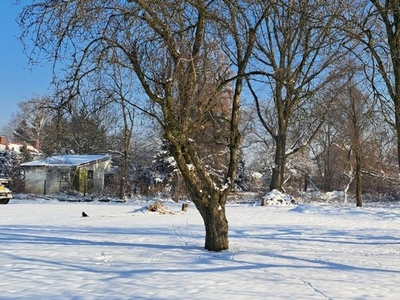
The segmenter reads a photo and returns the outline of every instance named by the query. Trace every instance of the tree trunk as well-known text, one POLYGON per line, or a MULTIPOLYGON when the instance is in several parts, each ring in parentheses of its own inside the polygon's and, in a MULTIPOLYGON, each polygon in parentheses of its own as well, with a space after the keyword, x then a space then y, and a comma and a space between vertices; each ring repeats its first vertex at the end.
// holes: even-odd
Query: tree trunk
MULTIPOLYGON (((225 205, 221 206, 213 201, 209 202, 207 206, 197 204, 196 206, 200 213, 203 219, 205 227, 205 244, 204 249, 211 251, 217 251, 215 252, 226 250, 229 248, 228 235, 228 221, 226 217, 225 210, 225 205)), ((194 200, 195 204, 199 202, 194 200)))
MULTIPOLYGON (((385 22, 386 28, 390 28, 390 33, 394 29, 393 35, 388 35, 388 40, 390 48, 390 53, 392 57, 392 60, 394 76, 392 99, 394 105, 395 119, 395 129, 397 137, 397 151, 398 167, 400 170, 400 59, 399 55, 400 49, 399 41, 400 35, 400 15, 398 9, 394 14, 394 26, 389 20, 385 22)), ((397 4, 392 4, 399 6, 399 2, 395 2, 397 4)))
POLYGON ((225 209, 217 210, 219 209, 210 209, 203 217, 206 232, 205 239, 205 244, 204 249, 211 251, 220 251, 229 249, 228 234, 228 222, 225 213, 225 209))
POLYGON ((400 170, 400 105, 398 100, 396 100, 394 101, 395 105, 395 128, 397 139, 397 153, 398 167, 400 170))
POLYGON ((275 140, 276 140, 275 163, 275 165, 273 169, 272 177, 270 185, 270 190, 274 190, 275 189, 281 191, 284 180, 284 175, 286 159, 286 136, 284 135, 278 135, 275 140))
POLYGON ((129 168, 129 160, 128 153, 125 149, 124 154, 124 160, 122 168, 121 176, 120 181, 119 193, 119 197, 120 199, 124 199, 125 198, 125 194, 126 184, 128 176, 129 168))
POLYGON ((361 167, 362 163, 360 154, 356 152, 356 175, 355 173, 356 179, 356 206, 358 207, 362 207, 362 180, 361 167))
POLYGON ((304 186, 303 191, 306 192, 308 188, 308 175, 304 175, 304 186))
POLYGON ((123 200, 125 197, 125 179, 123 174, 121 174, 119 188, 119 199, 123 200))

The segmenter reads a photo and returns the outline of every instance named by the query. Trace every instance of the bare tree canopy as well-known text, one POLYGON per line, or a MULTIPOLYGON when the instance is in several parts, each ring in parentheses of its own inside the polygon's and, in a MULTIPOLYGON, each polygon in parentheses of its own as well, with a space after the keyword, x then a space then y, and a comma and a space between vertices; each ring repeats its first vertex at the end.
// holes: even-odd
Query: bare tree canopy
POLYGON ((268 2, 268 13, 257 35, 257 41, 254 53, 254 75, 249 83, 254 98, 256 102, 258 115, 265 130, 273 137, 276 150, 270 189, 281 189, 283 184, 285 163, 287 156, 297 152, 309 143, 319 129, 324 119, 323 114, 329 104, 329 98, 325 92, 333 82, 339 80, 342 72, 345 67, 342 63, 345 53, 342 45, 347 38, 341 29, 340 19, 346 8, 344 1, 291 1, 279 0, 268 2), (293 138, 293 145, 287 146, 289 131, 295 119, 303 110, 307 112, 307 122, 299 136, 293 138))
POLYGON ((354 6, 347 18, 348 24, 346 27, 354 45, 354 52, 359 59, 364 63, 364 71, 366 76, 370 82, 372 92, 381 101, 382 114, 386 121, 394 127, 397 137, 397 156, 398 166, 400 166, 400 55, 400 10, 399 12, 400 2, 396 0, 371 0, 369 1, 355 1, 354 6))
POLYGON ((57 73, 55 79, 59 92, 56 107, 69 107, 71 99, 79 98, 86 79, 99 70, 108 70, 113 64, 124 68, 126 76, 130 76, 140 82, 146 101, 136 107, 145 111, 161 124, 166 139, 194 203, 204 219, 206 231, 205 249, 216 251, 228 249, 228 224, 225 214, 226 198, 232 187, 236 176, 240 135, 238 131, 240 99, 244 77, 254 43, 256 30, 264 16, 264 4, 251 1, 132 1, 107 0, 97 1, 76 1, 47 0, 26 6, 20 18, 24 39, 32 39, 36 45, 29 57, 36 59, 42 55, 54 61, 57 73))

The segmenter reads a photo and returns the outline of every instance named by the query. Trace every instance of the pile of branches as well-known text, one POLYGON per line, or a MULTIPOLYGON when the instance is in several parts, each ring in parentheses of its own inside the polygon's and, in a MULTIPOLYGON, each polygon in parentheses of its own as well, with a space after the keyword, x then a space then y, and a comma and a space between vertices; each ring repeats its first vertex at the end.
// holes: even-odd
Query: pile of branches
POLYGON ((170 210, 166 208, 162 202, 155 202, 151 204, 146 209, 150 212, 157 212, 161 214, 173 214, 173 211, 170 210))

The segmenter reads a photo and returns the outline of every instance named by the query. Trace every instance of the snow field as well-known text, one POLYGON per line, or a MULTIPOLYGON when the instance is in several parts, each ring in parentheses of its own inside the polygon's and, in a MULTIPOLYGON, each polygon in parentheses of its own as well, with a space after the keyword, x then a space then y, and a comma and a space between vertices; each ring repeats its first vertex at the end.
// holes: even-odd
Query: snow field
POLYGON ((145 213, 142 208, 147 204, 136 202, 123 204, 105 203, 69 203, 49 201, 13 200, 9 204, 0 206, 0 299, 361 299, 397 299, 400 292, 400 207, 384 205, 359 209, 349 206, 312 204, 288 205, 284 206, 228 205, 227 213, 230 229, 230 250, 218 253, 204 251, 204 227, 201 217, 192 204, 187 213, 180 212, 181 205, 171 201, 165 204, 176 214, 145 213), (82 210, 88 214, 90 218, 81 218, 82 210))

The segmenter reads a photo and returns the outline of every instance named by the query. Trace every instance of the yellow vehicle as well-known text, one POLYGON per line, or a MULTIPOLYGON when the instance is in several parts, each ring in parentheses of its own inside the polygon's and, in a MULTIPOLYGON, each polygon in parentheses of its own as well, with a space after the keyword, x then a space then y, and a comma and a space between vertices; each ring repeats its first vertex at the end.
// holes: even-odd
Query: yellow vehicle
POLYGON ((0 178, 0 204, 7 204, 12 197, 12 194, 8 187, 9 187, 9 184, 10 180, 5 178, 0 178))

